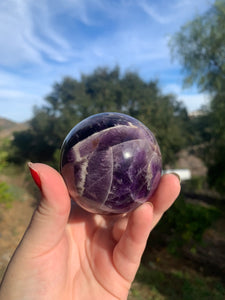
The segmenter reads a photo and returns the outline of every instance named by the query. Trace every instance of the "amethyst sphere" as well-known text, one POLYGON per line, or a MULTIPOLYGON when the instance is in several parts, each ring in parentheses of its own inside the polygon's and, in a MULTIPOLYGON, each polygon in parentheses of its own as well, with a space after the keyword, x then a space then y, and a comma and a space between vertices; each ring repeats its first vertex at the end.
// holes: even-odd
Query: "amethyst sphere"
POLYGON ((71 197, 78 204, 89 212, 104 214, 119 214, 128 212, 134 209, 149 199, 156 189, 160 181, 162 165, 160 149, 156 140, 152 132, 144 125, 136 119, 127 115, 119 113, 101 113, 89 117, 83 120, 72 129, 66 137, 62 146, 61 157, 61 173, 64 179, 71 197))

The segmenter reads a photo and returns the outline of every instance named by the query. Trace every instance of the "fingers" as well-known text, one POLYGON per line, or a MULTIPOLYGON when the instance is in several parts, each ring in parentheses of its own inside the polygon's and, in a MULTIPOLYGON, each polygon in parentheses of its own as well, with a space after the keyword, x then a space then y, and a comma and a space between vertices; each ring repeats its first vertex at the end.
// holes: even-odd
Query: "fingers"
POLYGON ((130 282, 133 281, 134 277, 139 266, 141 257, 145 248, 148 237, 151 229, 151 225, 153 218, 153 206, 149 203, 145 203, 130 214, 126 228, 114 250, 113 255, 113 259, 115 267, 120 274, 123 277, 130 282))
MULTIPOLYGON (((152 226, 152 230, 167 209, 171 206, 179 194, 180 190, 180 181, 176 175, 172 174, 170 174, 162 176, 159 187, 153 197, 149 200, 153 205, 154 209, 152 226)), ((113 237, 115 241, 119 241, 120 238, 125 230, 127 226, 128 220, 128 215, 124 217, 119 219, 115 224, 113 230, 113 237)))
POLYGON ((35 164, 30 163, 29 166, 32 176, 35 182, 40 189, 42 194, 42 198, 39 205, 35 211, 23 241, 29 247, 31 252, 37 251, 39 253, 47 251, 56 245, 60 239, 65 229, 70 211, 70 199, 64 181, 58 172, 52 168, 46 165, 37 163, 35 164))
POLYGON ((150 202, 145 203, 132 212, 128 218, 123 218, 116 223, 113 229, 113 236, 118 243, 114 250, 113 257, 115 266, 119 273, 126 279, 130 281, 133 280, 139 265, 141 257, 145 248, 148 237, 151 231, 165 212, 173 203, 179 194, 180 190, 180 181, 174 174, 169 174, 162 177, 158 188, 154 195, 150 200, 150 202))
POLYGON ((128 220, 128 216, 126 216, 121 218, 114 224, 112 232, 114 240, 117 242, 119 241, 127 226, 128 220))
POLYGON ((175 200, 178 196, 180 192, 180 181, 176 175, 172 174, 167 174, 162 176, 160 183, 155 193, 151 199, 149 201, 153 204, 154 210, 152 226, 152 230, 161 218, 162 216, 169 208, 174 202, 175 200))

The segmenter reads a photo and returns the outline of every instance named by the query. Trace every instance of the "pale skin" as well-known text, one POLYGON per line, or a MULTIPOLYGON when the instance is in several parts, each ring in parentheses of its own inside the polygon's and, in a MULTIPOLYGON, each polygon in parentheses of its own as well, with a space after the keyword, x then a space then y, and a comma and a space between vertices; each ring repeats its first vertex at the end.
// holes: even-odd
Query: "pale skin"
POLYGON ((137 271, 150 233, 165 212, 174 202, 180 191, 180 183, 178 177, 172 174, 163 175, 158 188, 151 200, 125 216, 103 216, 86 212, 71 201, 63 179, 58 172, 46 165, 37 163, 31 165, 40 176, 42 199, 38 207, 35 211, 29 226, 26 231, 10 262, 2 282, 0 290, 0 299, 9 300, 63 300, 100 300, 127 299, 128 293, 137 271))

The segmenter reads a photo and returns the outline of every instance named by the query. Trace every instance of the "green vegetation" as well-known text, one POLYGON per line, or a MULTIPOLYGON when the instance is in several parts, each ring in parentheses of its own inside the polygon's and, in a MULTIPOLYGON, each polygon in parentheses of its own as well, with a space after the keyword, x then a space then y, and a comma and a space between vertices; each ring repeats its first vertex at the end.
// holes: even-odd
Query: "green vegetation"
POLYGON ((7 151, 0 151, 0 171, 6 167, 7 165, 7 161, 8 155, 7 151))
POLYGON ((168 250, 172 253, 176 253, 185 245, 189 245, 190 248, 193 249, 197 243, 201 242, 203 234, 207 228, 209 228, 220 216, 220 212, 218 208, 212 207, 205 207, 200 204, 196 203, 194 204, 186 202, 183 195, 181 194, 175 203, 165 215, 160 222, 156 229, 159 234, 159 236, 166 237, 167 241, 166 242, 168 250))
POLYGON ((64 78, 62 82, 54 84, 52 92, 46 98, 46 105, 35 109, 34 117, 30 120, 30 128, 25 131, 15 133, 13 142, 9 151, 10 160, 14 162, 21 163, 25 160, 49 162, 53 162, 55 157, 55 152, 58 151, 66 135, 71 128, 84 118, 93 114, 108 111, 122 112, 128 114, 137 118, 143 122, 155 133, 160 145, 163 157, 164 163, 172 162, 175 158, 175 154, 187 144, 189 138, 188 127, 188 118, 186 109, 176 99, 174 95, 164 95, 160 90, 158 83, 154 81, 146 83, 135 73, 128 73, 121 75, 118 67, 113 68, 115 69, 110 70, 106 68, 99 68, 89 75, 83 75, 80 81, 69 77, 64 78))
POLYGON ((0 204, 4 204, 6 207, 10 207, 14 199, 12 191, 10 188, 10 187, 7 183, 3 182, 0 182, 0 204))
POLYGON ((198 192, 202 192, 205 187, 206 189, 207 185, 206 178, 203 176, 192 176, 192 178, 185 183, 185 187, 183 189, 185 188, 186 191, 194 191, 195 193, 198 192))
POLYGON ((225 24, 225 0, 217 0, 205 14, 197 16, 196 18, 181 27, 180 31, 175 34, 170 44, 172 51, 173 57, 179 60, 183 66, 183 70, 186 76, 185 77, 184 84, 188 85, 197 84, 201 90, 217 92, 223 89, 225 67, 224 54, 225 24))
POLYGON ((225 130, 224 132, 225 124, 225 49, 224 43, 225 37, 225 0, 216 0, 208 12, 202 15, 198 16, 193 20, 182 27, 178 33, 176 33, 171 41, 171 47, 173 56, 181 62, 185 75, 184 83, 187 85, 197 84, 200 90, 211 94, 211 101, 208 109, 203 111, 203 115, 196 119, 193 124, 193 128, 194 136, 198 142, 205 143, 205 147, 202 155, 208 168, 208 180, 211 186, 222 194, 225 192, 225 130))
MULTIPOLYGON (((80 81, 70 77, 65 77, 62 81, 54 84, 51 93, 46 97, 44 106, 35 108, 33 117, 30 121, 28 129, 20 132, 16 132, 12 141, 6 140, 0 142, 0 171, 7 172, 7 176, 14 176, 16 168, 24 170, 24 164, 27 160, 46 162, 58 169, 60 147, 66 135, 71 128, 84 118, 92 114, 107 111, 123 112, 137 118, 146 124, 155 134, 162 152, 164 165, 174 161, 178 152, 188 146, 192 146, 195 150, 204 160, 208 168, 207 182, 222 195, 225 191, 225 81, 225 0, 217 0, 209 11, 183 26, 171 41, 171 46, 174 56, 179 59, 183 66, 185 74, 184 84, 188 85, 197 84, 200 90, 210 93, 211 100, 208 108, 202 108, 202 114, 196 117, 189 118, 186 110, 174 95, 163 94, 157 81, 144 82, 137 73, 129 72, 122 75, 118 67, 112 69, 102 68, 96 69, 92 74, 82 75, 80 81)), ((205 231, 221 217, 224 209, 221 202, 218 207, 188 201, 182 193, 176 202, 165 215, 153 232, 151 237, 151 245, 147 245, 146 252, 150 252, 150 246, 162 244, 171 257, 178 254, 181 261, 183 248, 194 253, 201 243, 205 231)), ((225 289, 219 279, 205 277, 195 270, 184 270, 178 267, 168 270, 142 263, 136 282, 131 290, 131 299, 219 299, 224 299, 225 289)), ((4 206, 10 206, 12 202, 22 191, 4 182, 0 182, 0 203, 4 206)), ((187 183, 185 188, 190 191, 196 193, 204 191, 206 185, 206 178, 195 176, 187 183)), ((30 177, 26 181, 27 186, 38 199, 37 192, 30 177)), ((218 200, 213 204, 218 206, 218 200)))
POLYGON ((141 291, 135 287, 131 289, 131 293, 132 299, 142 300, 150 299, 148 300, 156 299, 154 300, 169 299, 173 300, 176 299, 188 300, 193 299, 208 299, 220 300, 224 299, 225 294, 225 290, 221 282, 212 278, 205 278, 198 274, 194 272, 183 271, 174 269, 172 270, 161 270, 160 268, 152 269, 141 264, 141 266, 138 272, 135 280, 143 286, 143 290, 147 294, 143 297, 141 291))
POLYGON ((5 139, 0 140, 0 173, 6 166, 7 168, 8 162, 8 150, 10 146, 10 142, 9 139, 5 138, 5 139))

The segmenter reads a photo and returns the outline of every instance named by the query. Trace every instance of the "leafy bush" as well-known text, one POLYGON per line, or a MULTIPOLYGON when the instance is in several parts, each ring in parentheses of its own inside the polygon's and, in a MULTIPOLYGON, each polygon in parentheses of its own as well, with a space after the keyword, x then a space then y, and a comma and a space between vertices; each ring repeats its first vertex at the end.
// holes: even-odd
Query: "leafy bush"
POLYGON ((214 221, 220 216, 219 210, 213 207, 206 207, 199 204, 194 204, 185 202, 183 197, 181 194, 172 208, 165 214, 156 230, 166 235, 168 239, 168 248, 171 253, 176 253, 179 248, 186 244, 200 242, 204 233, 207 228, 211 226, 214 221))
POLYGON ((7 157, 8 155, 6 151, 0 151, 0 171, 7 166, 7 157))
POLYGON ((180 299, 184 300, 197 299, 205 299, 222 300, 224 299, 225 291, 223 284, 218 278, 208 277, 203 277, 202 274, 187 270, 180 270, 178 266, 174 268, 170 269, 171 268, 165 269, 159 268, 153 269, 143 264, 142 263, 136 276, 136 280, 134 280, 140 284, 138 285, 133 285, 131 291, 132 299, 154 299, 158 300, 165 299, 180 299), (134 287, 136 287, 135 294, 133 293, 134 287))
POLYGON ((8 159, 8 151, 10 147, 10 140, 8 139, 2 139, 4 140, 0 140, 0 171, 6 167, 7 167, 8 163, 7 161, 8 159))
POLYGON ((4 204, 6 207, 10 207, 11 204, 13 200, 13 195, 11 191, 10 192, 10 188, 9 185, 4 182, 0 182, 0 204, 4 204))
POLYGON ((193 176, 191 179, 185 182, 185 190, 190 191, 198 192, 201 191, 207 187, 207 181, 206 177, 202 176, 193 176))

